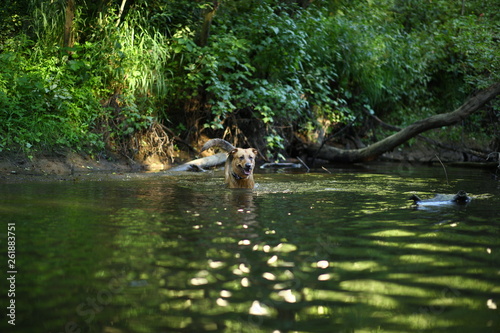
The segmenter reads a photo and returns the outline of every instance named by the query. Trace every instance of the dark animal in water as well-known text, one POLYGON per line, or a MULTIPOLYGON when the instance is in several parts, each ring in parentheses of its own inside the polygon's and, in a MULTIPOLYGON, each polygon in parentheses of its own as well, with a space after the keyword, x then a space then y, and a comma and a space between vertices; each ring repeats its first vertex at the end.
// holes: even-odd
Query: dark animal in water
POLYGON ((255 167, 255 161, 258 151, 253 148, 241 149, 243 148, 237 148, 225 140, 221 139, 211 139, 204 144, 201 150, 201 152, 213 147, 218 147, 229 153, 225 165, 225 181, 229 188, 254 188, 255 184, 253 176, 253 171, 255 167))
POLYGON ((438 194, 434 198, 423 200, 416 195, 412 195, 409 199, 414 201, 414 205, 421 206, 436 206, 448 204, 452 204, 465 205, 469 203, 471 199, 464 190, 460 190, 455 196, 450 195, 438 194))

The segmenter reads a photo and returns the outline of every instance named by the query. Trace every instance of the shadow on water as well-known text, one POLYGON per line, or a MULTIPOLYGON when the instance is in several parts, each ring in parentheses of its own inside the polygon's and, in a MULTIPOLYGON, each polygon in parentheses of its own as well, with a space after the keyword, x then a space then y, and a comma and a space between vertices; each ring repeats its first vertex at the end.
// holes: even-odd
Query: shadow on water
POLYGON ((430 170, 385 170, 360 173, 317 174, 258 174, 259 187, 254 190, 226 190, 221 185, 221 175, 190 175, 179 178, 158 176, 126 181, 18 185, 5 189, 6 203, 0 206, 8 221, 16 220, 18 233, 18 328, 27 332, 323 332, 498 332, 500 327, 498 304, 500 300, 500 227, 498 219, 498 185, 480 176, 469 179, 456 169, 455 182, 448 189, 430 170), (477 197, 466 207, 449 206, 427 211, 413 210, 406 199, 413 190, 431 195, 429 189, 444 188, 454 193, 452 186, 466 186, 477 197))

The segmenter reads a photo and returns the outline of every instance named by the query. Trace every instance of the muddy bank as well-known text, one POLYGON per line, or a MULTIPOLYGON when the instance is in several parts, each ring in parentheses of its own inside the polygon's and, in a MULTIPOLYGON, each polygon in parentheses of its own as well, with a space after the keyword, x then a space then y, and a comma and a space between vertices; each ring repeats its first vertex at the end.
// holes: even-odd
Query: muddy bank
POLYGON ((48 179, 58 179, 65 180, 69 177, 79 174, 97 172, 106 172, 110 173, 117 172, 130 172, 140 170, 140 166, 136 163, 127 160, 123 158, 98 158, 70 152, 66 154, 54 154, 50 153, 42 154, 38 154, 30 158, 22 154, 4 154, 0 155, 0 182, 10 182, 36 180, 43 180, 44 176, 48 179))

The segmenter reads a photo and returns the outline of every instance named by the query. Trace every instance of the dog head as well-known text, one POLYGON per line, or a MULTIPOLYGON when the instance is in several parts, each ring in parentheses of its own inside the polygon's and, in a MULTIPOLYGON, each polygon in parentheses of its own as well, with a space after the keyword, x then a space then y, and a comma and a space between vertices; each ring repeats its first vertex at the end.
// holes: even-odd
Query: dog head
POLYGON ((231 164, 232 172, 242 179, 246 179, 252 175, 255 164, 255 159, 258 153, 256 149, 252 148, 244 149, 240 148, 236 148, 229 152, 229 157, 231 164))

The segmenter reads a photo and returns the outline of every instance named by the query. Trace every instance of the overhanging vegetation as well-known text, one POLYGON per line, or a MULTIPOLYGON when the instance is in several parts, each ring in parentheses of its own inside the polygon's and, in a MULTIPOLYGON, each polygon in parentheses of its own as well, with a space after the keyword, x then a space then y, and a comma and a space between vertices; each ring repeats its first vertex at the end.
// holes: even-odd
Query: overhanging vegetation
MULTIPOLYGON (((29 155, 37 151, 68 149, 96 154, 113 151, 137 160, 154 154, 167 159, 202 136, 229 138, 235 144, 259 147, 265 158, 274 159, 291 154, 296 143, 319 144, 333 137, 341 143, 350 137, 360 138, 368 145, 376 138, 374 125, 367 114, 375 114, 389 123, 404 127, 418 120, 456 109, 473 93, 499 82, 500 54, 498 28, 500 4, 476 0, 457 2, 444 1, 278 1, 272 0, 256 1, 115 1, 103 0, 85 4, 72 1, 15 0, 1 5, 0 64, 0 151, 21 151, 29 155)), ((500 150, 499 127, 500 107, 496 99, 460 123, 461 131, 479 138, 491 151, 500 150)), ((449 140, 457 139, 457 131, 450 131, 449 140)))

